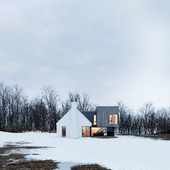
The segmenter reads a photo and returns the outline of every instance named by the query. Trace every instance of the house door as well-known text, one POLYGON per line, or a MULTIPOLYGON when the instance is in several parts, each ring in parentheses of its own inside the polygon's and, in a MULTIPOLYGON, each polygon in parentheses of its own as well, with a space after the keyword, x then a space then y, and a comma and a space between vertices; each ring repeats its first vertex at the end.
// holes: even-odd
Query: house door
POLYGON ((66 137, 66 126, 62 126, 62 137, 66 137))

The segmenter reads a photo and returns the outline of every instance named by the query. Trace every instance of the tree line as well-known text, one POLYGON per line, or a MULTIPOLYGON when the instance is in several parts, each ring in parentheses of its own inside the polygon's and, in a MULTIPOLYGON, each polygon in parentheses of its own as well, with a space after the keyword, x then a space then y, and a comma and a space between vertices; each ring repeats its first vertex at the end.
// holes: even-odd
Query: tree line
POLYGON ((56 124, 65 113, 69 110, 71 106, 71 102, 76 101, 78 104, 78 110, 83 111, 95 110, 95 105, 90 103, 88 95, 84 93, 82 96, 78 93, 74 93, 70 92, 67 99, 64 101, 62 101, 56 91, 50 86, 46 86, 42 89, 41 96, 36 97, 32 100, 28 100, 28 97, 24 94, 24 90, 17 85, 11 86, 6 85, 3 81, 0 84, 0 131, 6 131, 15 132, 36 130, 47 131, 51 131, 56 129, 56 124))
POLYGON ((134 114, 132 110, 131 110, 122 102, 118 102, 120 119, 119 133, 124 134, 133 134, 137 135, 146 134, 170 134, 170 110, 164 108, 156 110, 153 106, 153 103, 149 102, 144 104, 143 107, 140 108, 138 113, 136 114, 134 114))
MULTIPOLYGON (((28 97, 24 94, 24 90, 17 85, 11 86, 6 85, 4 82, 0 82, 0 131, 5 131, 16 132, 36 130, 47 131, 52 131, 56 129, 56 124, 67 112, 71 107, 71 102, 76 101, 78 104, 78 109, 81 111, 93 111, 96 109, 96 105, 90 102, 88 94, 79 95, 81 94, 70 92, 67 99, 63 101, 55 90, 55 89, 50 86, 45 86, 41 92, 41 96, 38 96, 31 100, 28 100, 28 97)), ((154 108, 152 103, 145 103, 143 107, 140 108, 138 113, 134 113, 132 109, 131 111, 123 102, 118 102, 117 104, 119 108, 119 133, 126 134, 136 134, 138 135, 143 134, 166 133, 170 133, 170 110, 164 108, 157 110, 154 108)))

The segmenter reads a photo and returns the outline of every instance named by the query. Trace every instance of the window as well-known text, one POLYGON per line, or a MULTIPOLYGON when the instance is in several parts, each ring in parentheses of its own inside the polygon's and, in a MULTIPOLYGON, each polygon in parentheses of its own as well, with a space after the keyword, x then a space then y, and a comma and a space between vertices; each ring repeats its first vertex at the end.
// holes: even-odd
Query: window
POLYGON ((84 126, 83 128, 82 126, 82 137, 90 137, 90 127, 88 127, 84 126))
POLYGON ((118 124, 118 115, 116 114, 110 114, 109 117, 109 124, 118 124))
POLYGON ((97 125, 97 115, 94 115, 93 120, 93 125, 97 125))
POLYGON ((105 127, 92 127, 91 130, 91 136, 98 135, 99 136, 103 136, 104 134, 104 132, 103 132, 105 129, 105 127))
POLYGON ((66 126, 62 126, 62 137, 66 137, 66 126))

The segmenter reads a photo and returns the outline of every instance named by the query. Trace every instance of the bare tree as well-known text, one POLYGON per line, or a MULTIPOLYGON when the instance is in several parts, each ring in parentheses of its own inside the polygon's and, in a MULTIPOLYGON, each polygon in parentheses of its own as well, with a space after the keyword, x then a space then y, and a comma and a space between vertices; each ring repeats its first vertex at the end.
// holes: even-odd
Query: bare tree
POLYGON ((77 102, 78 104, 78 106, 77 106, 80 111, 92 111, 96 109, 96 105, 91 103, 90 102, 89 96, 85 93, 84 92, 82 96, 78 93, 69 92, 68 97, 64 103, 62 100, 62 104, 61 111, 62 116, 68 112, 68 111, 71 107, 71 102, 77 102))
MULTIPOLYGON (((65 100, 65 102, 60 103, 59 95, 57 93, 51 86, 45 86, 42 91, 42 97, 37 97, 30 101, 28 99, 25 95, 23 89, 17 85, 13 86, 7 86, 4 82, 0 82, 0 131, 11 131, 16 132, 26 130, 50 130, 49 131, 56 129, 56 122, 69 110, 71 106, 71 102, 76 101, 78 104, 78 109, 81 111, 86 111, 95 110, 96 106, 90 102, 89 97, 85 92, 82 96, 78 93, 74 93, 70 92, 68 95, 68 99, 65 100), (59 104, 62 106, 59 109, 59 104)), ((123 102, 118 102, 120 118, 119 132, 125 134, 139 134, 170 133, 170 110, 164 108, 157 110, 155 110, 151 102, 145 104, 139 110, 138 114, 134 114, 123 102)))
POLYGON ((145 134, 148 134, 149 132, 149 127, 150 129, 149 125, 149 121, 151 123, 150 117, 151 119, 151 114, 154 113, 154 109, 155 110, 153 106, 153 103, 149 102, 148 103, 144 103, 144 106, 139 109, 141 110, 139 110, 142 115, 144 118, 144 130, 145 134))
POLYGON ((55 90, 50 86, 45 86, 42 91, 42 95, 44 100, 47 107, 47 124, 49 131, 50 133, 50 131, 55 129, 55 125, 57 121, 58 121, 60 116, 59 115, 59 111, 57 107, 58 107, 60 101, 59 96, 55 90))

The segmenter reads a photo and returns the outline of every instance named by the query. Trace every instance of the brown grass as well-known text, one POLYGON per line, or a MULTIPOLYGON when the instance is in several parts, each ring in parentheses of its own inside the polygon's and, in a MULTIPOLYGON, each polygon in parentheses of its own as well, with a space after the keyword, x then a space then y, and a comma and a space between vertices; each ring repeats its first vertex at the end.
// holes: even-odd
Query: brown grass
MULTIPOLYGON (((48 148, 46 147, 41 147, 23 146, 19 146, 17 145, 21 143, 15 143, 11 144, 7 143, 4 147, 0 148, 0 165, 0 169, 5 170, 17 170, 15 169, 24 170, 45 170, 54 169, 58 168, 57 163, 52 160, 44 160, 46 161, 39 160, 37 161, 33 160, 27 161, 25 157, 27 155, 25 154, 9 154, 8 156, 9 151, 13 149, 17 150, 22 149, 33 149, 48 148), (6 155, 1 155, 2 154, 8 154, 6 155)), ((22 144, 24 143, 22 142, 21 142, 22 144)), ((34 156, 36 154, 35 152, 34 156)))
POLYGON ((14 163, 11 164, 6 167, 3 168, 3 170, 17 170, 15 169, 22 170, 49 170, 56 169, 57 167, 57 163, 52 160, 43 160, 45 161, 39 160, 41 161, 29 161, 14 163))
POLYGON ((71 166, 71 170, 111 170, 106 168, 99 166, 101 165, 96 164, 92 164, 90 165, 79 165, 72 167, 71 166))
POLYGON ((124 134, 120 134, 123 136, 132 136, 143 137, 150 138, 158 140, 160 139, 165 140, 170 140, 170 134, 150 134, 144 135, 140 134, 142 135, 138 135, 124 134))
MULTIPOLYGON (((0 170, 2 169, 3 170, 52 170, 58 168, 58 162, 54 162, 53 160, 29 160, 31 161, 26 160, 25 156, 29 154, 8 154, 10 150, 15 149, 15 150, 24 149, 35 149, 46 148, 48 147, 43 147, 25 146, 21 146, 19 145, 27 144, 29 144, 23 141, 19 142, 14 142, 16 143, 6 142, 6 145, 3 146, 5 147, 0 147, 0 170), (2 155, 2 154, 6 154, 7 155, 2 155)), ((71 170, 111 170, 96 164, 90 164, 88 165, 79 165, 72 167, 71 166, 71 170)), ((37 155, 35 152, 33 155, 37 155)))
POLYGON ((92 138, 98 138, 105 139, 114 138, 118 138, 115 136, 92 136, 92 138))
POLYGON ((154 134, 150 135, 135 135, 141 137, 145 137, 155 139, 169 140, 170 140, 170 134, 154 134))
MULTIPOLYGON (((30 132, 49 132, 49 130, 4 130, 3 132, 15 133, 19 133, 30 132)), ((56 133, 56 131, 55 130, 51 130, 50 133, 56 133)))

